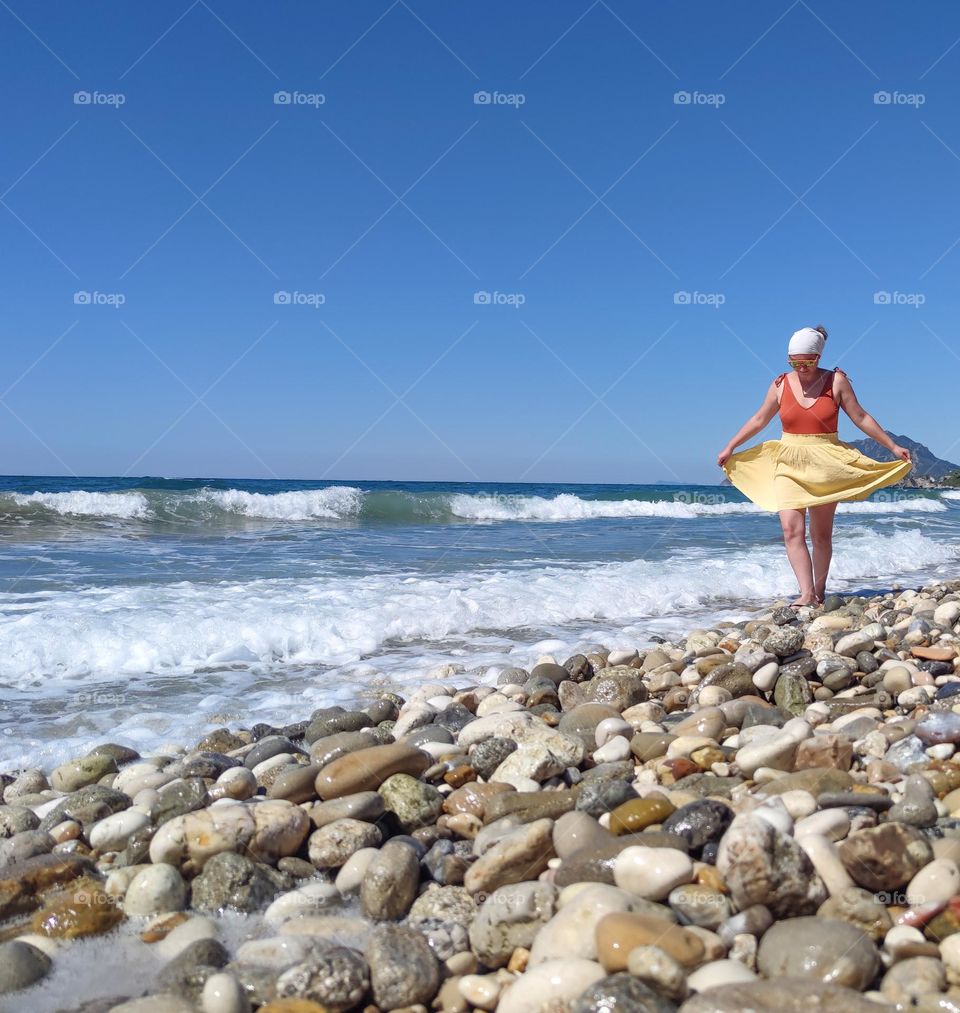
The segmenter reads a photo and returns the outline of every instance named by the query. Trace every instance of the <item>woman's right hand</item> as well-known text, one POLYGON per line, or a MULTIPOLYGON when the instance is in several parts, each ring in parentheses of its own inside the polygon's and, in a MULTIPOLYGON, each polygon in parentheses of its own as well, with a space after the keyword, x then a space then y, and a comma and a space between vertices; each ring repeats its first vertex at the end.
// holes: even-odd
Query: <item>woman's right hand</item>
POLYGON ((728 445, 717 455, 717 462, 718 466, 723 467, 727 460, 733 455, 733 450, 728 445))

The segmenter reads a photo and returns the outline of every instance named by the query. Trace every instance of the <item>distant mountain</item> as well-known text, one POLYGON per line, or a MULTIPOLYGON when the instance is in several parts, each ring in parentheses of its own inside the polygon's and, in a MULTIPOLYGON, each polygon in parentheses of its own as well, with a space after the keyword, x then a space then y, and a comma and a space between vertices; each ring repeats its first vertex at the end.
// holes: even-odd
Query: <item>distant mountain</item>
MULTIPOLYGON (((898 444, 911 450, 914 462, 914 470, 912 475, 917 477, 924 476, 938 481, 960 471, 960 465, 946 461, 937 457, 924 445, 904 435, 898 435, 885 430, 888 436, 898 444)), ((889 461, 894 459, 893 455, 871 438, 849 442, 862 453, 877 460, 889 461)))

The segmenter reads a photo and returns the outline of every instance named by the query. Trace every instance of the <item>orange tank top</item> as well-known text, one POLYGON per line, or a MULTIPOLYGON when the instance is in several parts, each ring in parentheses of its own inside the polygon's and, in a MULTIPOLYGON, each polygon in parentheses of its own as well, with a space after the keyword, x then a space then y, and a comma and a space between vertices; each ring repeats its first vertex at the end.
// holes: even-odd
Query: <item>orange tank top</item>
POLYGON ((834 374, 847 375, 835 367, 831 372, 825 388, 812 405, 805 409, 798 401, 789 382, 784 382, 789 374, 783 373, 774 379, 777 386, 783 386, 779 408, 780 417, 784 433, 813 435, 813 434, 836 433, 838 428, 839 406, 833 396, 834 374))

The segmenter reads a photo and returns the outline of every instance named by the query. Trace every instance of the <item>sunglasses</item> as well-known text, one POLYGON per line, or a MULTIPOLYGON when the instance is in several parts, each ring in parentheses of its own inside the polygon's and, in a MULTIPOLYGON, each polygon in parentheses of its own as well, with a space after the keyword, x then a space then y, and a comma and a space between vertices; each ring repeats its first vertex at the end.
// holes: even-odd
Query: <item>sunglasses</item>
POLYGON ((794 367, 811 366, 816 365, 819 358, 819 356, 809 359, 803 359, 793 358, 788 356, 787 362, 794 367))

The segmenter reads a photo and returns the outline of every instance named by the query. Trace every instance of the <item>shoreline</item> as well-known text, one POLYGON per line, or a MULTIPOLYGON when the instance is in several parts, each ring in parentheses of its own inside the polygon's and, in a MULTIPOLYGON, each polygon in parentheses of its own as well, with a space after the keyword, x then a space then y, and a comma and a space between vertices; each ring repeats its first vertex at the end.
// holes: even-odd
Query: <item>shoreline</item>
POLYGON ((909 999, 960 1009, 960 729, 949 688, 960 687, 960 579, 903 590, 831 597, 822 609, 773 607, 642 647, 542 659, 531 670, 503 669, 494 685, 457 685, 458 672, 424 683, 404 698, 388 692, 357 710, 321 708, 290 725, 214 731, 180 752, 143 758, 125 746, 102 744, 53 770, 4 775, 0 816, 0 1009, 141 1013, 410 1009, 530 1011, 610 1008, 703 1013, 769 1005, 788 1012, 816 993, 826 1009, 875 1010, 909 999), (90 952, 107 972, 85 978, 79 969, 90 952))

